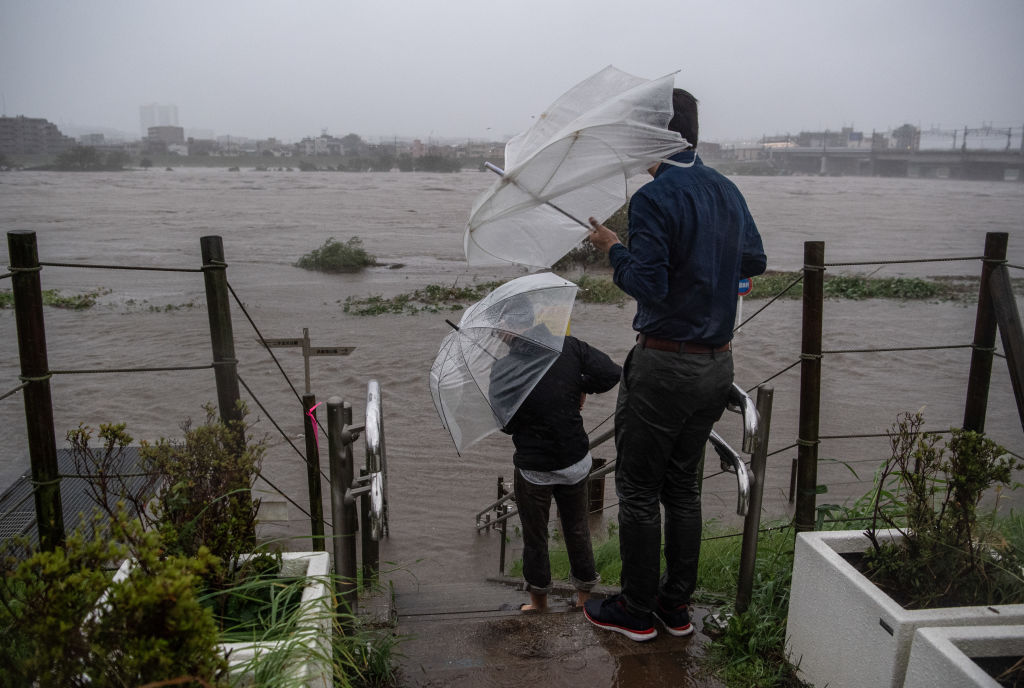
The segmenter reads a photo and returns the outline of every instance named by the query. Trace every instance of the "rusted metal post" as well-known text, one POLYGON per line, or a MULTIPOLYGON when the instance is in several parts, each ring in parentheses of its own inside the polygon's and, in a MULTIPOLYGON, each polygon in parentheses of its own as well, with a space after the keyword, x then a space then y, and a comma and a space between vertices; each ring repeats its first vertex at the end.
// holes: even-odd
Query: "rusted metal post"
MULTIPOLYGON (((507 523, 507 519, 502 519, 499 525, 500 537, 499 566, 498 576, 503 576, 505 571, 506 549, 507 523)), ((499 501, 506 495, 504 484, 503 477, 499 476, 497 480, 497 498, 499 501)), ((508 513, 509 509, 506 502, 499 508, 502 516, 508 513)))
POLYGON ((352 416, 351 405, 336 396, 331 396, 327 402, 331 496, 333 531, 332 535, 335 571, 335 590, 337 597, 344 605, 343 611, 355 616, 357 612, 357 569, 355 539, 355 507, 346 504, 345 494, 351 488, 353 475, 348 427, 351 423, 352 416))
MULTIPOLYGON (((370 523, 370 495, 363 495, 359 502, 359 514, 361 541, 362 563, 362 586, 364 590, 370 589, 377 578, 379 570, 379 541, 373 538, 370 523)), ((365 477, 370 474, 366 468, 360 468, 360 477, 365 477)))
POLYGON ((996 338, 997 323, 990 285, 993 269, 1005 263, 1008 240, 1008 233, 987 233, 982 267, 971 361, 967 390, 963 428, 980 433, 984 432, 993 358, 996 338))
POLYGON ((765 477, 773 398, 773 386, 760 386, 757 393, 756 404, 758 416, 758 426, 757 439, 751 458, 752 485, 749 504, 744 524, 736 604, 737 613, 745 612, 751 601, 760 523, 760 517, 765 477))
POLYGON ((307 393, 302 396, 302 403, 304 410, 304 426, 309 502, 311 519, 312 547, 313 551, 326 551, 324 539, 324 526, 322 496, 320 473, 320 461, 317 436, 318 430, 315 395, 307 393))
POLYGON ((242 420, 238 407, 240 396, 231 317, 222 238, 218 236, 207 236, 200 239, 213 355, 213 360, 220 416, 224 422, 242 420))
POLYGON ((813 530, 815 522, 817 483, 817 470, 820 418, 821 364, 823 309, 824 258, 824 241, 804 243, 802 336, 798 449, 798 469, 795 514, 795 527, 797 532, 813 530))
POLYGON ((22 381, 26 384, 23 391, 36 517, 40 549, 50 551, 63 544, 65 537, 59 473, 58 467, 43 311, 40 269, 35 232, 26 230, 8 231, 9 255, 22 381))
MULTIPOLYGON (((591 478, 588 485, 588 514, 600 512, 604 507, 605 477, 603 476, 596 478, 591 478)), ((604 458, 594 457, 591 471, 597 471, 605 465, 607 460, 604 458)))

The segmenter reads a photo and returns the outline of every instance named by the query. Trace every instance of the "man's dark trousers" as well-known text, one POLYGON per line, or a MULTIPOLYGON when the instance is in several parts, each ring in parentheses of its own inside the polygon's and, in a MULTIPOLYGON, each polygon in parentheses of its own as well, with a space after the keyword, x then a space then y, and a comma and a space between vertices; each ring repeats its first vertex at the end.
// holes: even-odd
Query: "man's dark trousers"
POLYGON ((620 552, 622 563, 622 591, 629 613, 644 617, 654 609, 656 599, 667 609, 688 602, 695 588, 702 526, 700 497, 704 449, 714 423, 723 415, 733 379, 732 351, 698 354, 647 349, 635 346, 627 357, 619 389, 615 418, 616 457, 616 489, 619 500, 620 552), (661 552, 661 518, 659 503, 665 508, 665 546, 666 570, 659 583, 661 552))

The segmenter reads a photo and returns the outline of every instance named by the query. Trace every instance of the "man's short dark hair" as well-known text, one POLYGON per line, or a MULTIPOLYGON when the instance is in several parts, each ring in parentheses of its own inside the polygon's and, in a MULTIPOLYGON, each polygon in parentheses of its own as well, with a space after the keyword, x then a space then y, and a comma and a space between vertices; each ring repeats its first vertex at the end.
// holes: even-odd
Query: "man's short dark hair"
POLYGON ((692 95, 683 89, 675 88, 673 92, 673 116, 669 123, 667 128, 678 133, 689 142, 692 146, 696 147, 698 140, 698 100, 692 95))

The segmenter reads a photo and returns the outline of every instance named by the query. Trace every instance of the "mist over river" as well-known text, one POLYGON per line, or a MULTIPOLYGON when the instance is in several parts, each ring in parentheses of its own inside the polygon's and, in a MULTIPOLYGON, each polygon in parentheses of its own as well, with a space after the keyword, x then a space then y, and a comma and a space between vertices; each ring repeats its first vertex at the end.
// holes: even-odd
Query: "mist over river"
MULTIPOLYGON (((498 537, 474 532, 473 515, 493 500, 497 476, 511 477, 511 440, 499 432, 459 456, 434 411, 427 383, 431 363, 455 313, 360 317, 342 312, 345 297, 392 296, 436 283, 466 283, 524 275, 520 268, 469 270, 462 254, 464 224, 475 197, 493 181, 493 174, 470 171, 453 174, 298 172, 182 168, 114 173, 0 172, 0 223, 5 231, 36 231, 40 261, 199 269, 201 236, 222 235, 229 282, 264 337, 300 337, 307 327, 314 346, 355 346, 352 355, 311 358, 312 391, 320 402, 335 394, 351 402, 357 424, 362 422, 368 380, 380 382, 390 479, 391 536, 382 546, 382 558, 408 570, 411 581, 435 582, 496 573, 498 537), (294 262, 332 236, 343 242, 357 235, 384 266, 334 276, 295 268, 294 262)), ((800 270, 805 240, 824 240, 826 263, 981 256, 986 232, 1009 232, 1009 263, 1024 266, 1024 184, 854 177, 735 177, 761 230, 770 270, 800 270)), ((211 357, 203 280, 200 274, 44 267, 42 285, 69 294, 103 289, 96 306, 83 312, 46 308, 45 321, 50 368, 64 370, 207 365, 211 357)), ((828 436, 885 432, 901 412, 922 409, 929 429, 961 425, 971 350, 957 348, 826 356, 823 362, 821 434, 828 436)), ((182 420, 203 421, 202 404, 217 400, 212 370, 54 376, 51 382, 58 447, 77 425, 124 422, 136 440, 179 436, 182 420)), ((975 317, 974 303, 827 300, 824 321, 824 350, 971 344, 975 317)), ((257 433, 269 436, 264 474, 300 504, 308 501, 304 462, 275 428, 267 413, 302 450, 302 407, 236 303, 231 303, 239 374, 268 412, 262 412, 243 389, 257 433)), ((800 301, 780 299, 742 328, 735 338, 736 382, 748 390, 800 360, 800 301)), ((819 503, 860 496, 889 447, 886 439, 823 440, 818 481, 830 487, 819 503)), ((576 302, 571 331, 621 362, 633 343, 631 302, 623 307, 576 302)), ((1008 449, 1024 455, 1024 439, 1004 359, 995 358, 985 430, 1008 449)), ((16 393, 0 402, 0 486, 8 485, 29 468, 22 396, 16 393)), ((795 445, 799 379, 798 366, 770 380, 776 392, 769 452, 795 445)), ((980 260, 829 268, 880 276, 979 275, 980 260)), ((796 448, 770 455, 764 518, 787 517, 790 467, 796 448)), ((704 515, 735 524, 735 478, 717 475, 717 461, 708 460, 704 515)), ((14 312, 0 310, 0 395, 20 384, 14 312)), ((288 520, 268 523, 265 532, 295 536, 289 548, 308 549, 309 523, 298 509, 288 505, 288 520)), ((609 429, 615 392, 589 398, 583 413, 588 429, 609 429)), ((300 349, 273 350, 299 393, 305 384, 300 349)), ((740 417, 727 412, 717 430, 738 449, 740 417)), ((742 311, 747 317, 767 302, 747 300, 742 311)), ((594 455, 613 459, 612 443, 605 443, 594 455)), ((261 482, 265 502, 284 501, 261 482)), ((612 481, 607 481, 606 504, 615 503, 612 481)), ((361 440, 356 446, 357 467, 364 460, 361 440)), ((324 486, 325 513, 330 514, 329 490, 324 486)), ((602 519, 614 522, 614 507, 602 519)))

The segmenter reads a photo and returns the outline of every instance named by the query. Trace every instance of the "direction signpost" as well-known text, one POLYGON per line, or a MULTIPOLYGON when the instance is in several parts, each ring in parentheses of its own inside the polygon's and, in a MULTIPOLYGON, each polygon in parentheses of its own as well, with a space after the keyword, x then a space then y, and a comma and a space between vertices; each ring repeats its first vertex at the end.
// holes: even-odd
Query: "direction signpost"
POLYGON ((305 393, 310 394, 310 365, 309 360, 311 356, 342 355, 348 355, 356 348, 339 346, 327 347, 311 347, 308 328, 303 328, 303 338, 264 338, 263 341, 268 348, 285 347, 301 347, 303 352, 305 379, 305 393))
POLYGON ((305 393, 302 398, 304 413, 304 429, 306 441, 306 452, 311 521, 314 550, 325 551, 324 534, 324 526, 320 477, 319 449, 317 438, 317 428, 315 396, 311 392, 310 369, 310 356, 333 356, 350 354, 355 348, 341 346, 311 347, 308 328, 303 328, 303 338, 263 338, 263 343, 269 348, 288 348, 301 347, 303 352, 305 380, 305 393))

